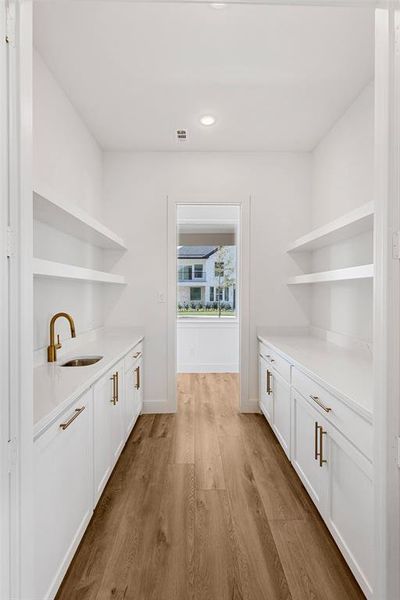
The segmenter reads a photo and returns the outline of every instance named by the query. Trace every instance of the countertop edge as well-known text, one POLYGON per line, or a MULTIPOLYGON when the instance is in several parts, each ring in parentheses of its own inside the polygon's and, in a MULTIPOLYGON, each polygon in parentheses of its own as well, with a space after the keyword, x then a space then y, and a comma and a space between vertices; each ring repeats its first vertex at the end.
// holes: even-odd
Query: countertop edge
POLYGON ((305 374, 312 378, 320 385, 335 396, 360 416, 373 425, 373 412, 365 408, 344 393, 332 384, 324 379, 314 371, 306 366, 300 361, 268 339, 269 338, 261 334, 257 334, 257 339, 261 342, 269 345, 286 360, 305 374))
POLYGON ((144 335, 139 335, 133 341, 126 345, 124 349, 115 355, 113 359, 103 364, 101 369, 91 376, 71 394, 52 411, 36 423, 34 424, 33 431, 33 437, 34 441, 44 433, 54 422, 58 417, 61 414, 93 385, 117 362, 123 358, 126 354, 144 339, 144 335))

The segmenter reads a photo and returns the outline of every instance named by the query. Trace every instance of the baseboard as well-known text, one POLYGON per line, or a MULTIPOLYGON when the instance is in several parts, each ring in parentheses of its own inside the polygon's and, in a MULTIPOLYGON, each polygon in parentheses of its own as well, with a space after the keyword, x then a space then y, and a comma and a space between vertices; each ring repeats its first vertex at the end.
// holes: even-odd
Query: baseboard
POLYGON ((144 401, 143 405, 143 409, 141 414, 163 414, 174 413, 177 411, 171 407, 167 400, 155 400, 153 401, 144 401))
POLYGON ((248 399, 248 400, 242 403, 241 410, 242 413, 260 413, 259 403, 259 399, 248 399))
POLYGON ((239 373, 239 367, 237 363, 211 363, 207 364, 191 363, 184 364, 178 365, 178 373, 239 373))

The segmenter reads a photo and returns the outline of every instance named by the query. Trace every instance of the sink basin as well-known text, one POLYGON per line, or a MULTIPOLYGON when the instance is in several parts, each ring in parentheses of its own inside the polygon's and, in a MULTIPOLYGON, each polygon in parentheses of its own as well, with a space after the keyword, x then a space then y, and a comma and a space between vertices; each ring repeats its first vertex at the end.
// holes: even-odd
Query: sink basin
POLYGON ((96 363, 102 359, 104 357, 100 356, 96 356, 94 357, 80 357, 72 359, 61 365, 63 367, 77 367, 88 366, 96 363))

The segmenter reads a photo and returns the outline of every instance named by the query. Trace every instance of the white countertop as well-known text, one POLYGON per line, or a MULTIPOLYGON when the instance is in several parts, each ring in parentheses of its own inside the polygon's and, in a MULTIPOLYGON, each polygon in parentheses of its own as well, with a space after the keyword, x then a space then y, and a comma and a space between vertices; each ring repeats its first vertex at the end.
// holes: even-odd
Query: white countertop
POLYGON ((276 351, 335 395, 366 419, 372 422, 373 406, 373 370, 372 353, 367 351, 348 349, 316 337, 299 335, 288 336, 270 335, 262 330, 257 332, 259 340, 272 346, 276 351))
POLYGON ((62 356, 61 360, 56 363, 48 363, 34 368, 34 438, 45 428, 67 407, 71 404, 118 361, 143 339, 142 331, 130 327, 129 329, 105 329, 98 333, 95 339, 75 345, 74 351, 62 356), (72 358, 80 356, 96 356, 100 354, 103 358, 98 362, 92 365, 83 367, 61 367, 59 363, 64 363, 72 358))

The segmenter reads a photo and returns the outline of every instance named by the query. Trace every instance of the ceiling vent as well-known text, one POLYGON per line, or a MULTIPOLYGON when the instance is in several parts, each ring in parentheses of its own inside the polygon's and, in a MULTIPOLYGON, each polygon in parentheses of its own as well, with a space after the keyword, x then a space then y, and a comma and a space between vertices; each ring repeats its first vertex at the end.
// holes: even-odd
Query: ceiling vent
POLYGON ((186 141, 188 136, 188 131, 185 129, 178 129, 176 132, 177 140, 180 141, 186 141))

